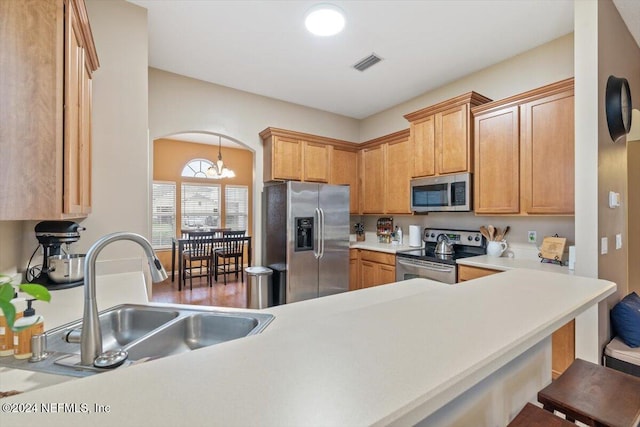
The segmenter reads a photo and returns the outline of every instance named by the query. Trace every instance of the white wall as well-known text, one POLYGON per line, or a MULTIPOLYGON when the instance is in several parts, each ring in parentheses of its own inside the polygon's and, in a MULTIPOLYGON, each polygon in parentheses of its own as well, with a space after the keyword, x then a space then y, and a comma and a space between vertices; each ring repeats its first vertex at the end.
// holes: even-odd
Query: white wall
POLYGON ((261 228, 262 208, 261 197, 263 177, 263 151, 259 133, 267 127, 276 127, 351 141, 358 140, 359 121, 350 118, 260 96, 156 69, 149 68, 149 114, 150 134, 152 140, 179 132, 202 131, 221 134, 241 143, 254 152, 254 181, 256 185, 254 193, 254 230, 250 231, 254 238, 254 246, 256 263, 261 262, 261 228))
POLYGON ((564 79, 574 77, 573 42, 573 34, 569 34, 555 40, 467 76, 379 113, 362 120, 360 131, 360 142, 365 141, 400 130, 406 129, 410 126, 403 115, 471 91, 477 92, 494 100, 498 100, 564 79))
MULTIPOLYGON (((93 80, 93 151, 92 176, 93 212, 82 224, 86 228, 78 245, 78 251, 84 251, 102 235, 117 231, 130 231, 149 237, 148 226, 150 219, 149 199, 150 177, 148 130, 148 54, 147 13, 145 9, 124 1, 85 0, 101 67, 95 72, 93 80)), ((112 269, 123 269, 139 268, 142 250, 134 244, 127 242, 116 242, 101 253, 100 260, 126 260, 114 263, 112 269), (125 261, 133 259, 132 263, 125 261)))

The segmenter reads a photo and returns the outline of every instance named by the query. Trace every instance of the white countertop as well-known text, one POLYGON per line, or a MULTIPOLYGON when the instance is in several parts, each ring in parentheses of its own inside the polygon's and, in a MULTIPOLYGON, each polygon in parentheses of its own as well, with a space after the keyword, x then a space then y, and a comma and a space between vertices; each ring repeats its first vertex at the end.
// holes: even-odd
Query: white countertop
POLYGON ((394 254, 399 251, 414 249, 417 249, 404 243, 400 244, 379 243, 375 241, 367 240, 362 242, 354 241, 350 241, 350 249, 361 249, 382 252, 394 254))
POLYGON ((482 255, 474 257, 464 258, 456 260, 457 264, 504 271, 520 268, 532 269, 533 270, 544 271, 562 274, 574 274, 574 271, 568 269, 568 267, 549 263, 541 263, 539 259, 518 258, 500 257, 494 257, 486 255, 482 255))
POLYGON ((74 413, 38 414, 1 414, 12 425, 47 425, 138 426, 251 425, 272 426, 389 424, 427 416, 534 345, 571 319, 615 291, 615 284, 607 281, 539 271, 517 269, 450 287, 421 278, 272 308, 264 311, 275 313, 276 318, 261 334, 91 377, 76 380, 4 399, 2 403, 23 402, 54 402, 110 405, 110 413, 86 415, 74 413))

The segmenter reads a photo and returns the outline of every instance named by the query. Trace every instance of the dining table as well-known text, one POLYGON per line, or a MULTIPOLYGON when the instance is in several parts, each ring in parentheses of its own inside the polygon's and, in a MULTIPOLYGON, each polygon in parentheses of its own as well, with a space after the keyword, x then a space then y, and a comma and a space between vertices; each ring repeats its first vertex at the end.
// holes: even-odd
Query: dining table
MULTIPOLYGON (((189 242, 189 237, 172 237, 172 245, 171 264, 172 268, 171 275, 171 281, 174 282, 175 278, 176 253, 177 251, 178 269, 178 291, 182 290, 183 259, 183 255, 185 244, 189 242)), ((247 253, 247 265, 248 267, 252 266, 252 236, 244 236, 242 237, 236 237, 230 238, 216 237, 211 240, 213 246, 220 245, 225 241, 243 241, 246 243, 247 253)))

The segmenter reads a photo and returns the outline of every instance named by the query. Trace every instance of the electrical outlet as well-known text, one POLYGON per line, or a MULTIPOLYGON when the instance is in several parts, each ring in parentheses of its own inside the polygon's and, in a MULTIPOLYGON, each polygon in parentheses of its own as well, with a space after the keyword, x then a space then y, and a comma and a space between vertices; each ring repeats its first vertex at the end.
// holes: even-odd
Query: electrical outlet
POLYGON ((537 232, 535 231, 528 231, 527 238, 529 243, 536 243, 537 241, 537 232))
POLYGON ((606 237, 602 237, 601 240, 601 255, 607 254, 608 252, 608 238, 606 237))
POLYGON ((617 250, 622 248, 622 234, 616 234, 615 239, 615 246, 617 250))

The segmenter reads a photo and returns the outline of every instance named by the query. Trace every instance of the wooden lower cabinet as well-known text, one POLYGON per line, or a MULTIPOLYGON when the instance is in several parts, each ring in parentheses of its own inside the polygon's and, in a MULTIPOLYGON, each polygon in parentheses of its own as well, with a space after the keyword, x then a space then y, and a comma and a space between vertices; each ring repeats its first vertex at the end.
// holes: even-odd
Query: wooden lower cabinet
POLYGON ((360 287, 363 288, 371 287, 395 282, 395 255, 381 252, 365 250, 360 250, 360 287))
POLYGON ((359 249, 350 249, 349 252, 349 291, 360 289, 361 288, 360 284, 359 263, 359 249))
MULTIPOLYGON (((552 378, 555 379, 563 373, 575 359, 575 319, 568 323, 557 330, 552 334, 552 378)), ((500 273, 500 271, 491 269, 462 265, 458 265, 458 283, 465 281, 487 276, 493 274, 500 273)))

